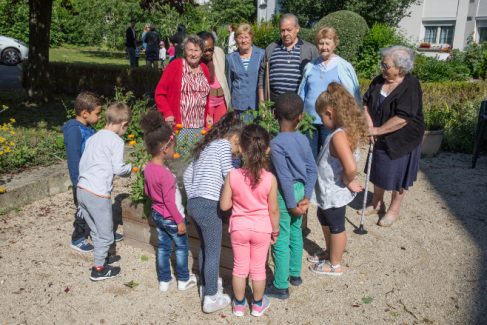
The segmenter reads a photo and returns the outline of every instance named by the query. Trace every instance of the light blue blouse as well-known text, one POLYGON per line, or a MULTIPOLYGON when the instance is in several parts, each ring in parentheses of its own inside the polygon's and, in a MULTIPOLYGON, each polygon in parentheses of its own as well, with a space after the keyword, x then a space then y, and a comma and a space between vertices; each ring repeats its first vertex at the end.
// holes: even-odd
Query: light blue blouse
POLYGON ((239 111, 246 111, 247 109, 258 110, 258 76, 261 62, 263 59, 265 51, 255 46, 253 46, 249 64, 247 69, 245 69, 238 50, 230 54, 226 58, 226 63, 227 79, 231 97, 230 107, 239 111))

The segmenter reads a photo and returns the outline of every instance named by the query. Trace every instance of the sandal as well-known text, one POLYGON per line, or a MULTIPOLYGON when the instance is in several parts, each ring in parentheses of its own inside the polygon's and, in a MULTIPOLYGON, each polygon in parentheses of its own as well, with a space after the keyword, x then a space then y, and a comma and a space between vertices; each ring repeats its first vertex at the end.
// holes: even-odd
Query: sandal
POLYGON ((313 255, 314 256, 309 256, 307 259, 308 262, 313 263, 319 263, 326 260, 327 259, 320 259, 320 256, 325 253, 329 256, 329 253, 325 250, 326 251, 321 250, 313 255))
MULTIPOLYGON (((373 215, 374 214, 385 213, 386 211, 385 205, 381 205, 379 209, 375 209, 367 208, 365 210, 365 216, 373 215)), ((358 215, 362 215, 362 209, 360 210, 358 210, 357 213, 358 215)))
POLYGON ((343 271, 337 272, 336 273, 336 269, 340 267, 342 263, 340 263, 336 265, 332 265, 329 260, 327 260, 313 265, 309 267, 312 272, 320 274, 332 275, 333 276, 341 276, 343 271), (323 271, 323 267, 324 265, 328 265, 332 268, 331 269, 330 271, 323 271), (315 266, 315 268, 312 267, 315 266))
POLYGON ((389 218, 385 216, 379 220, 378 225, 382 227, 388 227, 392 226, 393 223, 397 220, 399 216, 396 217, 396 219, 389 219, 389 218), (384 223, 383 225, 379 223, 381 222, 379 221, 383 221, 384 223))

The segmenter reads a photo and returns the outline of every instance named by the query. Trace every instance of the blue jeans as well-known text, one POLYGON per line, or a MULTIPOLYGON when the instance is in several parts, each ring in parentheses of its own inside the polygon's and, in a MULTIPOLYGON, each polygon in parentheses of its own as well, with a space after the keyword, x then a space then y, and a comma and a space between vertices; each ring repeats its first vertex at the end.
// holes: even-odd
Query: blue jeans
MULTIPOLYGON (((152 217, 153 221, 156 223, 159 234, 158 253, 157 259, 158 267, 158 277, 159 281, 167 282, 171 280, 170 257, 172 250, 172 241, 175 245, 176 264, 176 269, 179 281, 185 281, 189 280, 188 257, 189 246, 188 243, 188 236, 186 232, 184 235, 177 235, 178 231, 177 224, 171 220, 165 219, 157 211, 153 210, 152 217)), ((186 225, 186 219, 184 221, 186 225)))
POLYGON ((309 142, 313 155, 315 159, 316 160, 319 154, 327 136, 331 133, 331 131, 321 124, 313 124, 313 126, 317 129, 313 131, 312 132, 312 139, 310 136, 310 130, 306 131, 306 135, 309 141, 309 142))

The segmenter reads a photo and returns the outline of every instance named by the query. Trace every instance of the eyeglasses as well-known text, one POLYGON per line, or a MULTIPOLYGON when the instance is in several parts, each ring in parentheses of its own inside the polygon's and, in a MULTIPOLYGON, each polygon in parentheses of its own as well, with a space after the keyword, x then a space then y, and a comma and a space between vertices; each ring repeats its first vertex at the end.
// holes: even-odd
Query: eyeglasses
POLYGON ((380 65, 382 69, 387 70, 393 67, 396 67, 393 65, 394 66, 389 66, 382 62, 380 62, 380 65))
POLYGON ((247 41, 251 39, 249 36, 244 36, 246 37, 239 36, 237 39, 237 40, 242 41, 247 40, 247 41))
POLYGON ((208 48, 204 49, 203 53, 210 52, 214 52, 214 47, 210 47, 212 48, 208 48))
POLYGON ((169 141, 163 146, 162 147, 160 150, 161 151, 168 145, 169 145, 170 142, 175 138, 176 134, 174 132, 170 137, 169 141))

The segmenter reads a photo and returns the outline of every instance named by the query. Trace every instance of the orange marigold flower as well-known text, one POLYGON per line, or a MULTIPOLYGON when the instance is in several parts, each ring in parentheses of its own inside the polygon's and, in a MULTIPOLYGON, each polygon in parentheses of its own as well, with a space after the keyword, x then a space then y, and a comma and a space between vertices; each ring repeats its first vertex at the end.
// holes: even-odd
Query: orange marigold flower
POLYGON ((175 153, 173 157, 175 158, 173 159, 177 159, 180 158, 180 155, 176 153, 175 153))
POLYGON ((183 125, 182 124, 178 124, 175 126, 179 129, 182 129, 183 127, 183 125))
POLYGON ((180 132, 177 130, 175 130, 175 134, 178 134, 180 132))
POLYGON ((196 137, 200 136, 198 135, 200 134, 196 134, 196 137))
POLYGON ((207 132, 208 131, 203 130, 199 132, 201 132, 201 134, 205 135, 207 132))
POLYGON ((209 124, 208 129, 211 129, 212 127, 212 125, 210 125, 209 124))
POLYGON ((136 142, 137 141, 133 140, 129 142, 129 145, 133 146, 134 144, 135 146, 136 142))
POLYGON ((137 172, 139 170, 138 167, 134 167, 133 170, 133 172, 137 172))
POLYGON ((132 139, 136 136, 132 134, 131 134, 127 136, 129 137, 127 138, 132 138, 132 139))

